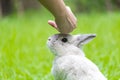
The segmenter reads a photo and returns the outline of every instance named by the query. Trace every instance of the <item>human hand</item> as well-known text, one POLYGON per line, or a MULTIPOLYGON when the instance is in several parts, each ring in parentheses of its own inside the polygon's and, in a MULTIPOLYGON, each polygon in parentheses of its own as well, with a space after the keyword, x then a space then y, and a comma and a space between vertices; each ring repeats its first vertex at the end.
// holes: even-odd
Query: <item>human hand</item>
POLYGON ((48 19, 48 24, 49 24, 56 29, 61 33, 65 33, 63 34, 68 33, 69 33, 73 31, 76 27, 77 18, 76 20, 76 18, 69 7, 66 7, 65 15, 55 17, 55 21, 49 20, 48 19))

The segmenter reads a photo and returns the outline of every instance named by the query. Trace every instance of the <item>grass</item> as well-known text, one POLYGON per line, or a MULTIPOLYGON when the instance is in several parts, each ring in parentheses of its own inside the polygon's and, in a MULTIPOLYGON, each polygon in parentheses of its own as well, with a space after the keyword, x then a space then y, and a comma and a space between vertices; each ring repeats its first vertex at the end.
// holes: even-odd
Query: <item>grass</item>
MULTIPOLYGON (((24 16, 14 17, 16 16, 7 17, 3 19, 0 20, 0 80, 54 80, 53 77, 50 72, 52 66, 53 56, 49 51, 46 46, 46 41, 48 37, 58 32, 55 30, 47 24, 47 20, 49 19, 53 19, 51 14, 46 11, 35 13, 30 14, 26 13, 24 16)), ((87 57, 97 64, 100 69, 106 77, 110 80, 120 80, 120 53, 120 37, 119 39, 120 33, 120 14, 118 11, 117 13, 113 13, 93 14, 79 14, 77 15, 78 21, 77 29, 76 29, 71 33, 73 34, 86 33, 96 33, 97 37, 91 42, 84 47, 84 51, 85 51, 87 57)))

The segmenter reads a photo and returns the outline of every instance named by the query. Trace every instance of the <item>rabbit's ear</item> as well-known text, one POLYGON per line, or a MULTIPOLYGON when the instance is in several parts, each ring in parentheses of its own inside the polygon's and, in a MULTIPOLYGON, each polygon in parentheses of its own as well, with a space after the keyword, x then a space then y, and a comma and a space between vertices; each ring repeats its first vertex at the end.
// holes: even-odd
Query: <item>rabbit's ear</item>
POLYGON ((94 34, 83 34, 78 36, 77 37, 77 38, 75 42, 76 46, 79 47, 85 44, 86 44, 94 38, 97 36, 94 34))

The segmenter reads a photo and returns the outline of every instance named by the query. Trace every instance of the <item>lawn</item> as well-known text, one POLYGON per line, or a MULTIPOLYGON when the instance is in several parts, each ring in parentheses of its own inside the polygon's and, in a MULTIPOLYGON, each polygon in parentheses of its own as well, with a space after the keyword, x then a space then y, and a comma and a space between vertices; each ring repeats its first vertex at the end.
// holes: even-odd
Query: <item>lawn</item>
MULTIPOLYGON (((54 80, 50 72, 52 66, 52 62, 54 58, 53 54, 49 51, 46 45, 46 41, 48 37, 58 32, 47 24, 47 20, 49 19, 53 19, 51 14, 46 11, 42 11, 44 12, 30 13, 26 13, 25 15, 17 17, 15 16, 6 17, 6 18, 0 20, 0 80, 54 80)), ((78 21, 77 27, 72 33, 72 34, 89 33, 94 33, 98 36, 95 39, 88 44, 84 46, 84 50, 86 54, 86 56, 90 59, 95 63, 96 63, 104 75, 110 80, 120 80, 120 29, 120 15, 119 11, 114 13, 104 13, 80 14, 76 14, 78 21)))

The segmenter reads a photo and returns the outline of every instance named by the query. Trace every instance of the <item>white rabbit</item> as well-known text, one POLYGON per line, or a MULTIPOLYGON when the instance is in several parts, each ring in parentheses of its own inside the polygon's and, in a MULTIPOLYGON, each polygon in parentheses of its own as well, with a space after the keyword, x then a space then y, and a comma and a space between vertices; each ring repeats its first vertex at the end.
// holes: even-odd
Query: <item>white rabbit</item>
POLYGON ((92 62, 88 59, 86 58, 83 52, 80 48, 85 44, 91 40, 97 35, 93 34, 86 34, 78 35, 62 34, 56 34, 48 38, 47 44, 51 51, 54 53, 55 57, 54 64, 53 62, 52 72, 54 76, 55 80, 107 80, 99 70, 97 66, 92 62))

